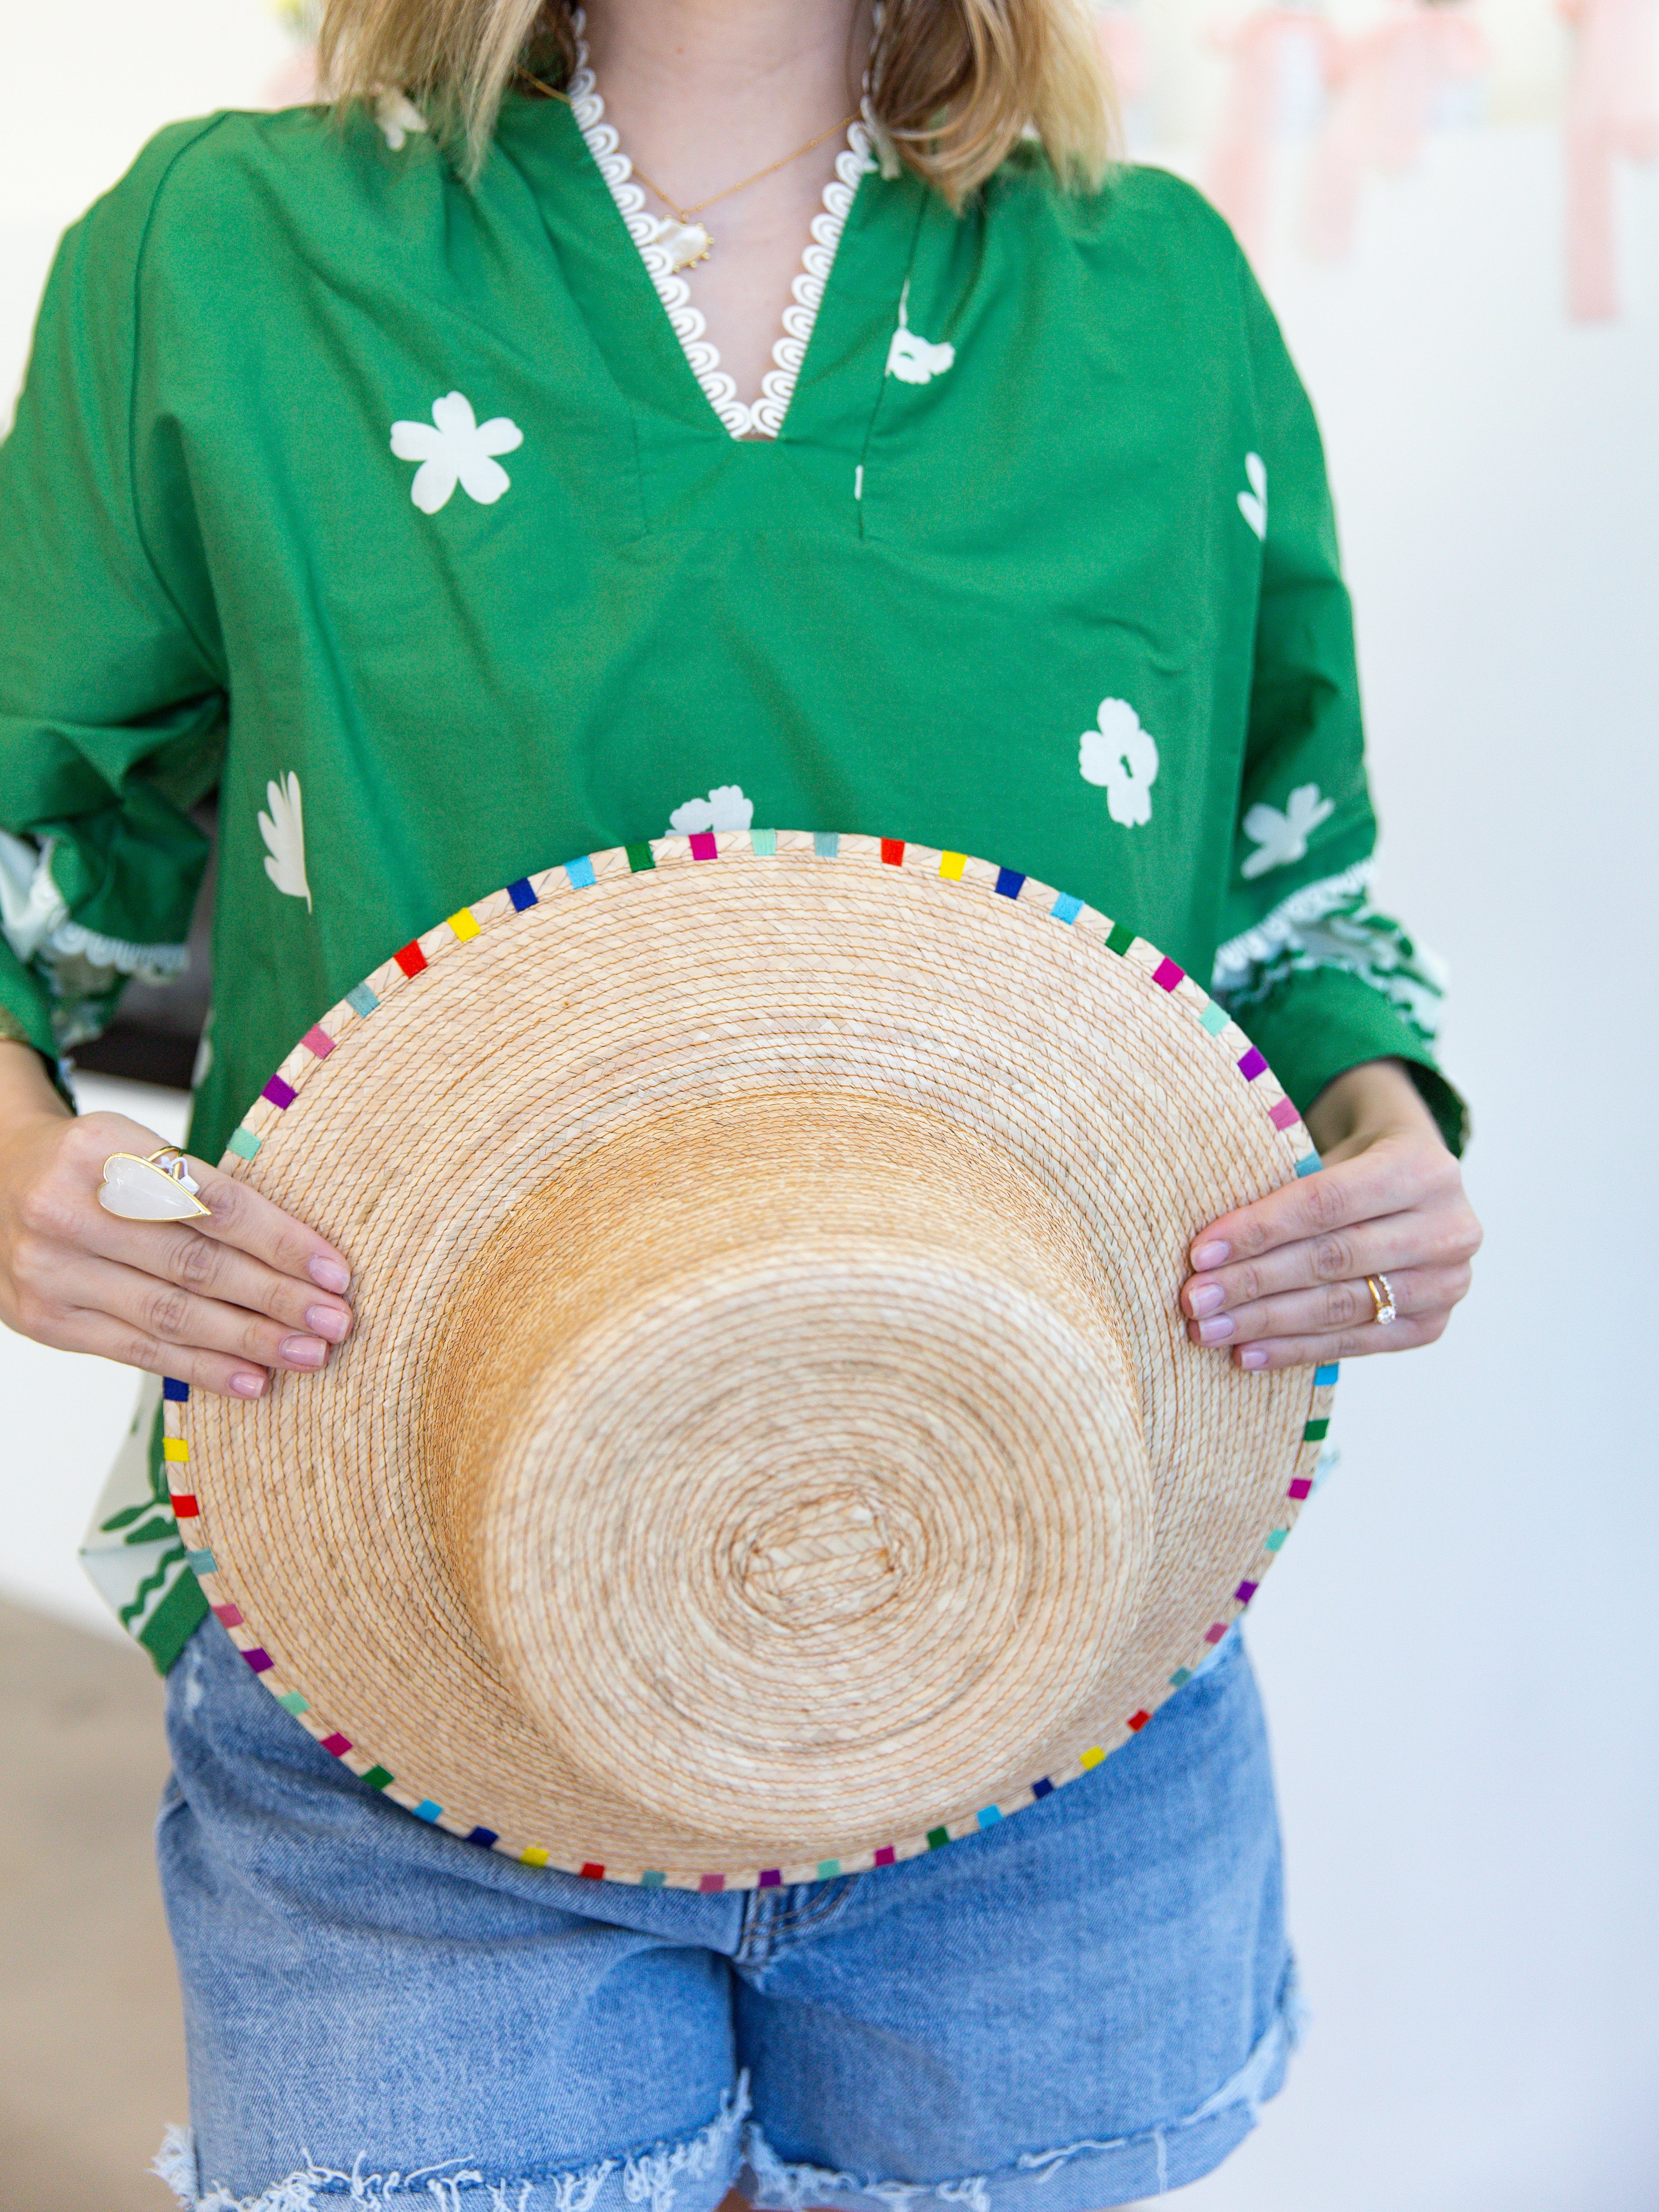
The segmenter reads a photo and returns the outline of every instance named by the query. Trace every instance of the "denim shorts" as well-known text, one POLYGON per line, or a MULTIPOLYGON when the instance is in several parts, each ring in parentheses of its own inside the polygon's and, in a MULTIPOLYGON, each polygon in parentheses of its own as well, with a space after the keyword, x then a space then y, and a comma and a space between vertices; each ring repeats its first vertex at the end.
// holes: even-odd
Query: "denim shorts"
POLYGON ((341 2204, 453 2212, 710 2212, 733 2185, 761 2212, 922 2212, 930 2202, 983 2212, 1092 2212, 1190 2183, 1230 2154, 1282 2080, 1295 2027, 1294 1975, 1283 1929, 1279 1844, 1263 1723, 1249 1665, 1236 1634, 1132 1741, 1083 1778, 985 1832, 892 1866, 812 1885, 715 1894, 632 1887, 524 1866, 453 1838, 388 1803, 319 1747, 249 1674, 211 1619, 198 1628, 169 1679, 169 1730, 174 1767, 157 1830, 162 1881, 184 1990, 193 2127, 171 2132, 156 2168, 195 2212, 301 2212, 341 2204))

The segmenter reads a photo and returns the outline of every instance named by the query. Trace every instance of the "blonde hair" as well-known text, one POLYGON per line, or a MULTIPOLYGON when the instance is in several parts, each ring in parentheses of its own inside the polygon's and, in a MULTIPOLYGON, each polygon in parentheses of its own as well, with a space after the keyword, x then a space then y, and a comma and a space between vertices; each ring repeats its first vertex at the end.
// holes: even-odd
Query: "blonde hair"
MULTIPOLYGON (((886 0, 878 14, 869 67, 870 109, 893 155, 958 209, 1026 135, 1040 139, 1056 176, 1068 190, 1097 185, 1114 153, 1116 105, 1085 0, 886 0)), ((342 104, 400 89, 431 112, 440 131, 457 145, 470 174, 482 165, 501 100, 515 75, 526 70, 551 85, 562 86, 576 67, 576 27, 566 0, 325 0, 318 45, 320 76, 342 104)))

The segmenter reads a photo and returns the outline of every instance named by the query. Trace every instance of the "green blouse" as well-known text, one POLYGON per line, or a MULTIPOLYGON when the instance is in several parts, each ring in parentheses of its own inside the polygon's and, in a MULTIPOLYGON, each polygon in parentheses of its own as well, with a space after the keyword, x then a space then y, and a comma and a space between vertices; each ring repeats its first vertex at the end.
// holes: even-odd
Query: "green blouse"
POLYGON ((1386 1054, 1409 1061, 1455 1146, 1462 1109, 1431 1066, 1438 987, 1431 964, 1365 898, 1373 842, 1350 621, 1316 426, 1273 320, 1229 231, 1196 192, 1162 171, 1122 169, 1097 194, 1066 196, 1036 150, 1021 149, 959 218, 910 175, 883 176, 856 125, 824 202, 758 409, 738 405, 583 71, 569 102, 511 98, 479 181, 469 188, 404 102, 337 125, 319 110, 224 114, 167 130, 62 243, 12 434, 0 454, 0 1030, 57 1056, 106 1022, 128 975, 175 972, 206 854, 187 811, 216 785, 222 824, 211 1048, 195 1100, 192 1146, 212 1158, 293 1040, 397 945, 491 889, 569 856, 682 830, 757 826, 868 832, 975 854, 1056 885, 1136 926, 1237 1012, 1299 1106, 1346 1066, 1386 1054))

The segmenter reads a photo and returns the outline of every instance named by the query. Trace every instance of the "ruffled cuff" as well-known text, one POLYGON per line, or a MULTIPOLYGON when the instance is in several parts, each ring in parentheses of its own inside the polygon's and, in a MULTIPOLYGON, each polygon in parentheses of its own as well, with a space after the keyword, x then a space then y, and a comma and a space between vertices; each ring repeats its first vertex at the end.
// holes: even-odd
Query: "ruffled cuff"
POLYGON ((1296 1104, 1304 1114, 1328 1084, 1349 1068, 1376 1059, 1395 1059, 1405 1063, 1453 1153, 1462 1156, 1469 1133, 1468 1107, 1438 1069, 1434 1049, 1447 979, 1440 960, 1370 902, 1370 858, 1363 859, 1335 875, 1304 884, 1218 951, 1210 989, 1256 1042, 1296 1104))
POLYGON ((1376 987, 1355 974, 1327 966, 1290 972, 1253 1003, 1233 1012, 1304 1115, 1327 1085, 1346 1070, 1368 1061, 1391 1058, 1404 1063, 1453 1153, 1461 1157, 1469 1134, 1467 1103, 1441 1073, 1422 1030, 1376 987))
POLYGON ((0 1003, 27 1041, 52 1060, 107 1028, 125 984, 135 979, 161 984, 176 979, 188 963, 184 944, 140 944, 103 935, 73 920, 52 873, 53 840, 25 838, 0 830, 0 1003))

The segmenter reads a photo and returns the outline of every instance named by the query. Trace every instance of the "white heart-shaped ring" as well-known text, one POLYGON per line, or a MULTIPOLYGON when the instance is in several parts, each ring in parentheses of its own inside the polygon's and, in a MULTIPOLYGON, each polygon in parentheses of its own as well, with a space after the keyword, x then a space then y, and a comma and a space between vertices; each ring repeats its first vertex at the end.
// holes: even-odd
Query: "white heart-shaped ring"
POLYGON ((97 1196, 102 1208, 116 1217, 137 1220, 184 1220, 209 1215, 210 1211, 197 1196, 200 1185, 190 1176, 183 1152, 171 1145, 146 1158, 122 1152, 107 1157, 97 1196))

